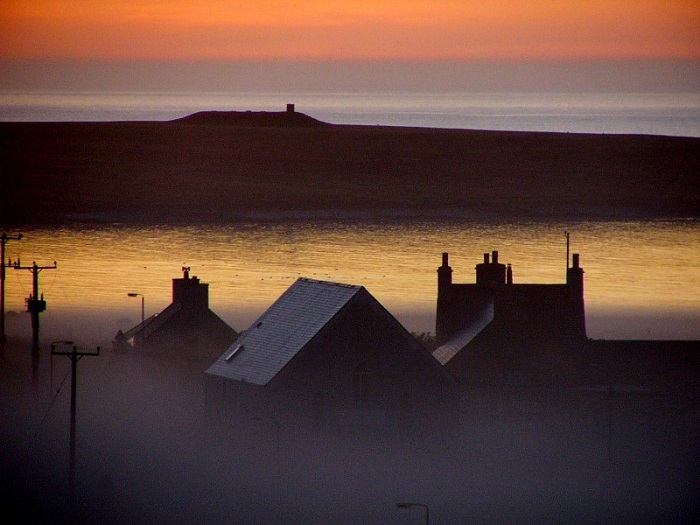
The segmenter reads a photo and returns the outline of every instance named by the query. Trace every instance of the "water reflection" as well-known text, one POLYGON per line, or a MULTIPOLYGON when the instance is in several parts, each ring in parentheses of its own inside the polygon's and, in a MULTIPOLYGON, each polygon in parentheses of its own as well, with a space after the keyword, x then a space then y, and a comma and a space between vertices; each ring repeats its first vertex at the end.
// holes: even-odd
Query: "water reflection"
MULTIPOLYGON (((44 326, 71 324, 71 316, 83 313, 134 324, 140 317, 140 305, 126 296, 131 291, 145 295, 146 315, 162 310, 171 302, 171 279, 178 276, 183 264, 210 286, 210 306, 225 320, 242 330, 299 276, 363 285, 412 331, 433 331, 436 294, 436 271, 442 251, 449 251, 455 282, 474 282, 474 267, 485 251, 500 250, 502 260, 513 264, 515 282, 547 283, 564 281, 566 259, 565 230, 572 232, 572 251, 580 253, 586 276, 585 286, 590 337, 661 337, 700 338, 700 262, 700 220, 639 222, 548 222, 500 223, 448 222, 376 223, 320 222, 249 223, 218 226, 158 227, 107 226, 25 230, 22 242, 8 244, 8 256, 23 263, 58 261, 58 270, 41 275, 40 287, 48 302, 44 326), (601 320, 618 318, 617 333, 601 320), (659 315, 666 320, 664 326, 654 324, 659 315)), ((6 309, 20 312, 31 289, 31 274, 8 270, 6 309)), ((107 333, 114 328, 108 323, 103 328, 107 333)))

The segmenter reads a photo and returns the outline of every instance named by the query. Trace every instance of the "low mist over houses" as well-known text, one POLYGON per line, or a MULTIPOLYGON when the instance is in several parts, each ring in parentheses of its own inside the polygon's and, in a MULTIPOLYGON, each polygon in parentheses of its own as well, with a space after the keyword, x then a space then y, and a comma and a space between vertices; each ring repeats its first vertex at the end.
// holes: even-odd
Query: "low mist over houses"
POLYGON ((4 418, 1 487, 12 487, 11 512, 54 523, 193 522, 220 523, 403 523, 411 507, 396 506, 405 501, 420 503, 435 523, 492 522, 524 523, 539 522, 687 522, 700 511, 696 497, 700 350, 699 341, 609 341, 588 339, 585 326, 584 270, 578 253, 571 257, 561 283, 531 284, 517 281, 517 264, 505 263, 496 250, 476 262, 474 283, 457 283, 446 252, 437 268, 436 337, 412 334, 363 286, 300 277, 240 335, 209 309, 209 286, 183 267, 183 277, 172 279, 172 303, 161 312, 116 335, 112 349, 82 365, 78 401, 75 489, 66 489, 66 414, 44 423, 61 390, 57 365, 42 354, 40 362, 23 365, 21 344, 13 339, 4 360, 0 409, 4 418), (26 427, 26 413, 38 428, 34 438, 26 427))
POLYGON ((300 278, 264 313, 239 338, 207 371, 207 405, 217 423, 224 419, 231 428, 239 428, 252 417, 291 417, 297 421, 296 428, 305 425, 310 435, 325 436, 351 435, 355 439, 390 439, 406 432, 422 435, 444 432, 457 407, 453 382, 441 366, 422 346, 364 287, 300 278))

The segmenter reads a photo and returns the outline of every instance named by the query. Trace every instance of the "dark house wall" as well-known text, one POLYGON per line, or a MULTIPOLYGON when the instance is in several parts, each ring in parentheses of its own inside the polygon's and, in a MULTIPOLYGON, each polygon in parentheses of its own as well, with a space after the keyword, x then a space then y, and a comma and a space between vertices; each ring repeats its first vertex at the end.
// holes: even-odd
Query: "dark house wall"
POLYGON ((324 418, 340 426, 347 414, 353 411, 355 418, 385 419, 387 424, 414 424, 451 406, 455 399, 450 379, 427 351, 364 290, 330 322, 283 370, 271 383, 272 387, 310 393, 317 402, 321 402, 324 418))
POLYGON ((583 289, 583 273, 576 254, 572 267, 568 270, 566 284, 515 284, 511 267, 498 262, 498 252, 493 252, 492 258, 485 254, 483 263, 476 265, 476 284, 453 284, 451 278, 452 270, 449 266, 447 254, 443 254, 442 266, 438 270, 438 296, 436 322, 437 344, 444 344, 482 317, 486 307, 493 309, 493 318, 490 323, 445 365, 446 370, 460 383, 525 383, 548 383, 561 381, 581 357, 578 352, 586 341, 583 289))
POLYGON ((200 360, 207 363, 216 358, 235 341, 238 335, 235 331, 208 308, 191 310, 187 309, 181 309, 176 313, 163 325, 150 334, 148 338, 141 343, 139 350, 155 355, 200 360))
POLYGON ((606 387, 612 385, 627 385, 654 392, 673 392, 685 397, 700 396, 700 341, 627 340, 591 340, 587 346, 587 366, 580 375, 591 385, 606 387))
POLYGON ((297 435, 347 437, 378 440, 420 435, 427 440, 430 431, 445 431, 457 412, 458 396, 454 383, 438 362, 367 292, 362 289, 267 385, 259 386, 207 376, 207 405, 210 419, 229 428, 249 426, 251 421, 269 420, 288 423, 297 435))

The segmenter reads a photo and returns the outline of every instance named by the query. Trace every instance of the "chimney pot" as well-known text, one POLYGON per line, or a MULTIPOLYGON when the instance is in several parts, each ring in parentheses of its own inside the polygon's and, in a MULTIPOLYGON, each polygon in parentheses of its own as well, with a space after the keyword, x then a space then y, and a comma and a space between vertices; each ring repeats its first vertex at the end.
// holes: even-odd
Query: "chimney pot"
POLYGON ((497 264, 498 262, 498 251, 494 250, 492 253, 492 258, 493 264, 497 264))

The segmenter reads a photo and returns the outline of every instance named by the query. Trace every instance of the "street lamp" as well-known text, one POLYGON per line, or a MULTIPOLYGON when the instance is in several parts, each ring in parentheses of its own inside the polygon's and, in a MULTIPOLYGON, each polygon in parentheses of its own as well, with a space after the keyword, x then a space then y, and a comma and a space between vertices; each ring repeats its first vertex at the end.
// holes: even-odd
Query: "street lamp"
POLYGON ((416 507, 420 507, 425 509, 425 525, 429 525, 429 510, 427 505, 422 503, 411 503, 404 502, 400 503, 397 503, 397 508, 403 509, 407 509, 416 507))
POLYGON ((127 295, 130 297, 141 297, 141 324, 143 325, 145 317, 144 318, 145 304, 145 298, 143 294, 137 293, 128 293, 127 295))

